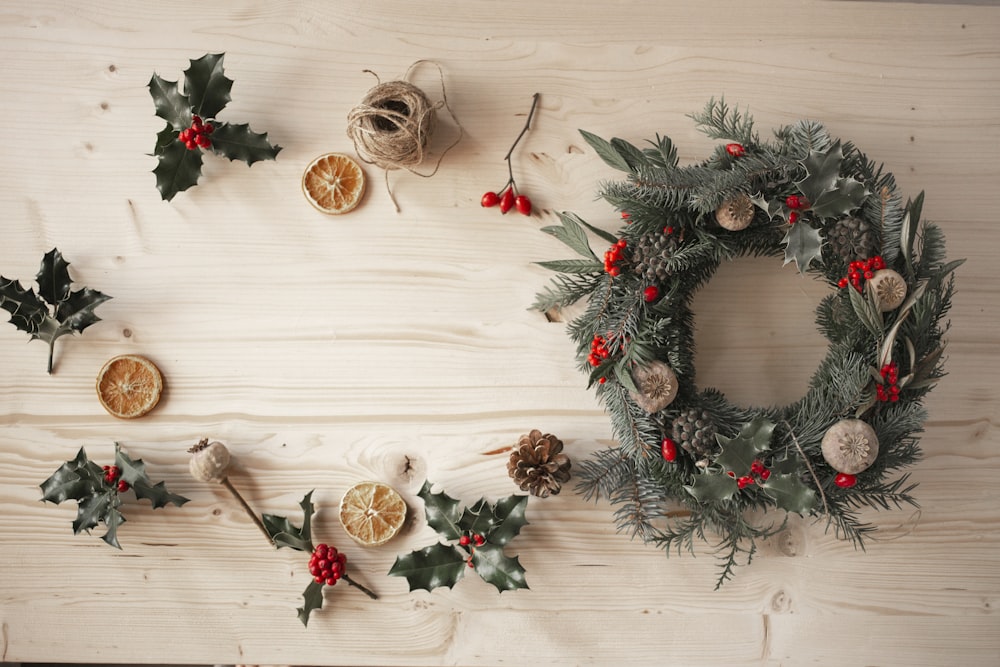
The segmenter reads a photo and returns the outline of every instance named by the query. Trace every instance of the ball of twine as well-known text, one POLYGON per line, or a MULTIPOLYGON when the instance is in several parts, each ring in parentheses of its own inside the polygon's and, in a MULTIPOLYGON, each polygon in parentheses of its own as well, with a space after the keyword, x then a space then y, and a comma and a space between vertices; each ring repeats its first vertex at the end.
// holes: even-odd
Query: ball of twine
POLYGON ((408 82, 400 80, 379 84, 369 90, 359 105, 353 108, 348 115, 347 133, 354 143, 355 150, 363 160, 386 170, 405 168, 411 170, 423 161, 435 125, 436 110, 441 104, 434 105, 420 88, 408 82))

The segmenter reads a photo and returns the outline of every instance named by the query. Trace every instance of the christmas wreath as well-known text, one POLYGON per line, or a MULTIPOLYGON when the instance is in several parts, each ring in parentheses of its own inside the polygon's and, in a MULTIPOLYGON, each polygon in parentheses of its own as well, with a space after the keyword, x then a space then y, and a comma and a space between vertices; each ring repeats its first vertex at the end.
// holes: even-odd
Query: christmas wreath
POLYGON ((757 541, 781 530, 785 521, 760 519, 770 509, 827 519, 827 528, 861 548, 876 526, 862 521, 858 511, 916 505, 914 485, 901 470, 920 459, 918 435, 926 416, 921 401, 942 374, 945 322, 953 294, 953 271, 962 261, 946 262, 941 228, 919 220, 923 194, 903 204, 893 177, 848 142, 834 139, 820 122, 802 121, 775 130, 773 139, 760 139, 749 114, 712 99, 702 112, 691 116, 719 146, 701 163, 681 167, 672 140, 659 136, 643 149, 616 137, 608 141, 581 130, 586 141, 607 164, 628 174, 626 180, 604 183, 599 194, 619 212, 624 223, 614 235, 569 213, 560 214, 560 224, 544 228, 583 258, 539 263, 560 274, 537 297, 534 308, 548 313, 585 299, 584 311, 568 325, 582 367, 609 413, 617 445, 596 453, 579 467, 579 490, 587 498, 607 497, 614 506, 617 528, 667 551, 693 551, 696 541, 713 542, 721 559, 718 586, 733 576, 736 565, 753 559, 757 541), (802 399, 783 407, 746 407, 733 404, 717 389, 700 389, 695 381, 692 297, 723 262, 743 256, 777 256, 834 288, 818 305, 816 318, 819 331, 829 340, 829 349, 802 399), (590 233, 610 245, 600 260, 589 245, 590 233))

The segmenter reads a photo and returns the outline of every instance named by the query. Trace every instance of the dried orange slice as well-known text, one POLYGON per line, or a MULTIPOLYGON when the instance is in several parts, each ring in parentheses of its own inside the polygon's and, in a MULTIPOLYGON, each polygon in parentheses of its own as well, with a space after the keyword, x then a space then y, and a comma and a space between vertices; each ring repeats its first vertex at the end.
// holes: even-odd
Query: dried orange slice
POLYGON ((129 419, 143 416, 155 407, 159 400, 162 390, 162 377, 160 371, 149 359, 136 355, 121 355, 111 359, 103 366, 98 375, 96 385, 98 397, 103 407, 113 416, 124 419, 129 419))
POLYGON ((360 201, 365 189, 365 175, 358 163, 349 156, 338 153, 328 153, 318 157, 310 163, 303 174, 302 189, 308 201, 317 209, 328 214, 342 214, 353 210, 360 201))
POLYGON ((377 546, 383 544, 397 534, 403 525, 406 517, 406 504, 400 495, 393 488, 378 482, 366 481, 357 484, 345 493, 340 506, 340 520, 347 534, 362 546, 377 546))

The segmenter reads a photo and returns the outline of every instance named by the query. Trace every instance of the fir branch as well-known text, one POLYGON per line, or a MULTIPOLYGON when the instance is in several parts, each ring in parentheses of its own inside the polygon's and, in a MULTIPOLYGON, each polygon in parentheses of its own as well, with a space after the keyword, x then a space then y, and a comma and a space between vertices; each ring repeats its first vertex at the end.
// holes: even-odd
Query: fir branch
POLYGON ((754 122, 748 111, 743 113, 736 109, 731 109, 723 99, 717 100, 712 98, 701 112, 689 115, 699 126, 699 129, 712 139, 730 140, 747 145, 755 145, 759 143, 759 138, 753 130, 754 122))
POLYGON ((546 312, 553 308, 562 308, 573 304, 593 292, 597 284, 602 278, 602 274, 561 274, 553 278, 549 286, 545 287, 543 291, 536 295, 536 299, 530 308, 542 312, 546 312))

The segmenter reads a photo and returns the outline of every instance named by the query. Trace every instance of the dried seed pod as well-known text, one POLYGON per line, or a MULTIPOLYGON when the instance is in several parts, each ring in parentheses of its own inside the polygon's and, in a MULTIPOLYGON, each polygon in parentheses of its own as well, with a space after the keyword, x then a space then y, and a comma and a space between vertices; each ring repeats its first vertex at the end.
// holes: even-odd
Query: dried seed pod
POLYGON ((651 414, 661 411, 669 405, 677 395, 678 387, 678 381, 675 373, 671 367, 661 361, 655 361, 647 365, 638 367, 632 372, 632 376, 639 393, 630 392, 631 397, 638 405, 651 414))
POLYGON ((754 217, 754 205, 749 196, 744 193, 740 193, 724 201, 716 211, 716 219, 720 226, 731 231, 740 231, 749 226, 754 217))
POLYGON ((220 483, 226 479, 227 471, 231 458, 229 451, 221 442, 209 442, 207 437, 188 450, 193 455, 189 461, 189 469, 193 477, 201 481, 220 483))
POLYGON ((887 312, 898 308, 903 302, 907 293, 906 282, 899 273, 890 269, 882 269, 875 272, 873 276, 867 283, 875 297, 876 304, 882 312, 887 312))
POLYGON ((866 470, 875 460, 879 450, 879 444, 874 429, 864 421, 856 419, 846 419, 838 422, 828 429, 822 440, 822 453, 828 464, 839 472, 853 475, 866 470))

